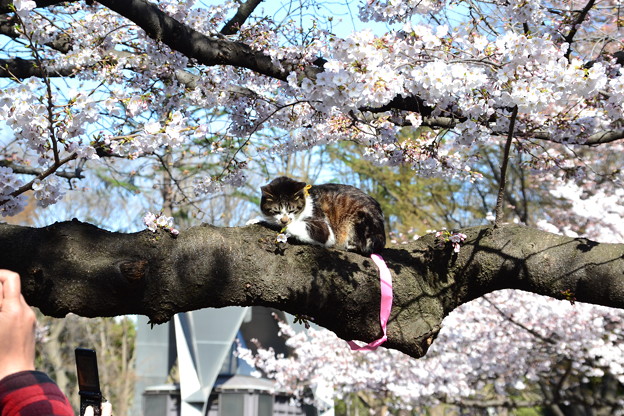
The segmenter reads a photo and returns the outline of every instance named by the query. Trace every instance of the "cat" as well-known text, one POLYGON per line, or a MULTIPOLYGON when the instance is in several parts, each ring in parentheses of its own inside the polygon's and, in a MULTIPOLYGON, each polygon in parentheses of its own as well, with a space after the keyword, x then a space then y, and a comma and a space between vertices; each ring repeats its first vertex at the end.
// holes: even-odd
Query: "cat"
POLYGON ((355 187, 341 184, 327 184, 311 186, 287 177, 278 177, 266 185, 261 187, 262 195, 260 206, 266 221, 302 242, 321 245, 327 247, 335 247, 369 256, 378 268, 379 273, 381 297, 379 318, 382 332, 382 337, 361 347, 351 340, 348 344, 352 350, 374 350, 387 340, 387 324, 390 316, 393 300, 393 293, 391 272, 380 254, 386 243, 384 219, 380 205, 376 200, 355 187))
POLYGON ((386 242, 383 214, 379 203, 373 198, 353 186, 332 183, 313 186, 282 176, 261 187, 262 195, 260 206, 266 221, 273 225, 281 227, 282 231, 302 242, 353 251, 368 256, 374 253, 380 253, 386 242))

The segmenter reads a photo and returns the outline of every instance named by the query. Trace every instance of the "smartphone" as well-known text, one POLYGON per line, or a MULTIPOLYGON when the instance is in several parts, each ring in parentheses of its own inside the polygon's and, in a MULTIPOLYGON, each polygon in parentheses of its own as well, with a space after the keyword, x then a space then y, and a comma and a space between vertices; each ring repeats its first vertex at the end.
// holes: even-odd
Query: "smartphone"
POLYGON ((79 388, 80 404, 80 416, 84 415, 87 406, 93 406, 95 416, 101 416, 101 405, 103 398, 100 388, 99 378, 96 354, 95 350, 82 348, 75 348, 75 355, 79 388))

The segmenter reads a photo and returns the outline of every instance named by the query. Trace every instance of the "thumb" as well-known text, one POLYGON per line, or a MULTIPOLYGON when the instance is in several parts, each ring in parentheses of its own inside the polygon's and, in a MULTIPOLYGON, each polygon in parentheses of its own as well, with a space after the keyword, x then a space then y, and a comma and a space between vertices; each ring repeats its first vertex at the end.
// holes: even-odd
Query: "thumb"
POLYGON ((109 402, 103 402, 101 406, 102 412, 102 416, 112 416, 112 404, 109 402))
POLYGON ((19 301, 21 296, 21 285, 20 278, 19 274, 12 272, 8 270, 0 270, 0 305, 1 307, 4 301, 19 301))

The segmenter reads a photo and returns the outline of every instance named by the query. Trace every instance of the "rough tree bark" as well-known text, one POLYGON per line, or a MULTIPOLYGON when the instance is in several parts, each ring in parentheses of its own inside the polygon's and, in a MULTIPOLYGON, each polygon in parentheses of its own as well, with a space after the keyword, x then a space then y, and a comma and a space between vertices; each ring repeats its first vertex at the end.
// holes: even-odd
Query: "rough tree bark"
MULTIPOLYGON (((380 336, 379 315, 379 283, 376 268, 370 259, 357 254, 305 245, 285 244, 282 249, 275 244, 275 232, 259 225, 236 228, 220 228, 208 225, 188 229, 176 237, 163 232, 114 233, 75 220, 40 228, 0 225, 0 267, 15 270, 22 275, 26 300, 49 315, 61 317, 70 312, 89 317, 128 314, 145 314, 155 323, 166 322, 174 313, 208 307, 223 307, 231 305, 262 305, 313 318, 316 323, 333 331, 342 338, 370 341, 380 336)), ((497 229, 480 227, 461 230, 468 236, 459 253, 430 235, 406 245, 388 247, 382 253, 394 276, 394 300, 386 345, 416 357, 424 355, 440 328, 443 318, 457 306, 497 289, 514 288, 562 299, 571 294, 577 301, 624 308, 624 244, 598 244, 585 239, 568 238, 525 227, 505 225, 497 229)))

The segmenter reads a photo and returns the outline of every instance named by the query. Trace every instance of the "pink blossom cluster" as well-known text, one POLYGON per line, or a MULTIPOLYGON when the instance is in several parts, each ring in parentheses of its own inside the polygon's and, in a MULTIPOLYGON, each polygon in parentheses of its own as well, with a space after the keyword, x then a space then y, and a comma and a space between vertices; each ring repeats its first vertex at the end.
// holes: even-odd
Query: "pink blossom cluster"
MULTIPOLYGON (((19 44, 9 51, 37 62, 50 73, 71 69, 72 81, 64 84, 51 77, 8 80, 0 93, 0 118, 16 137, 7 150, 23 152, 24 161, 42 172, 59 169, 61 162, 70 168, 96 167, 101 154, 138 160, 167 152, 185 161, 179 176, 186 176, 185 167, 202 167, 205 160, 222 162, 224 167, 191 177, 186 185, 178 182, 190 196, 223 191, 225 185, 241 185, 248 176, 244 171, 269 157, 285 157, 294 152, 344 141, 361 145, 362 156, 383 165, 404 165, 425 176, 447 175, 477 182, 482 176, 482 149, 496 147, 508 135, 515 107, 514 134, 533 176, 551 188, 565 186, 571 175, 585 194, 590 184, 601 183, 597 195, 611 196, 624 180, 622 171, 614 170, 606 182, 577 156, 578 147, 607 133, 621 131, 623 123, 624 75, 613 54, 610 44, 622 39, 608 8, 592 10, 583 21, 573 23, 577 5, 563 1, 553 8, 539 1, 498 1, 474 6, 475 18, 446 19, 447 15, 462 14, 457 5, 434 1, 369 0, 360 9, 360 19, 390 23, 386 32, 368 29, 338 36, 316 19, 300 38, 293 38, 292 33, 304 33, 295 18, 277 24, 269 18, 251 17, 236 34, 226 40, 244 43, 270 57, 277 67, 287 64, 293 69, 285 81, 236 67, 200 65, 149 36, 140 28, 106 8, 75 2, 56 7, 34 9, 33 1, 14 2, 21 22, 19 44), (62 51, 47 46, 67 35, 71 40, 71 49, 62 51), (579 34, 572 41, 564 36, 574 30, 579 34)), ((193 0, 157 2, 160 9, 208 37, 224 39, 217 34, 239 3, 227 2, 209 7, 193 0)), ((64 192, 50 189, 45 204, 59 201, 64 192)), ((5 205, 20 207, 11 192, 6 194, 5 205)), ((42 176, 33 188, 57 183, 42 176)), ((579 205, 584 203, 567 193, 559 196, 579 205)), ((615 154, 622 146, 616 142, 607 144, 615 154)), ((617 198, 601 198, 617 204, 617 198)), ((603 208, 618 215, 618 209, 603 208)), ((5 207, 3 213, 17 212, 5 207)))
POLYGON ((18 190, 23 184, 13 172, 12 168, 0 166, 0 213, 3 217, 15 215, 23 210, 26 204, 26 199, 25 195, 21 195, 14 197, 12 194, 18 190))
POLYGON ((443 247, 448 243, 453 247, 453 253, 459 253, 461 248, 461 244, 464 242, 468 235, 460 232, 454 232, 446 230, 436 231, 435 236, 438 241, 440 246, 443 247))
POLYGON ((246 181, 246 176, 242 166, 240 168, 231 170, 230 172, 224 172, 224 174, 217 178, 208 176, 197 179, 194 184, 194 190, 196 194, 213 193, 221 191, 227 186, 238 187, 242 186, 246 181))
POLYGON ((147 229, 153 232, 155 232, 159 229, 165 230, 175 236, 179 235, 179 231, 174 227, 174 223, 173 218, 162 214, 163 213, 155 214, 151 212, 147 212, 145 216, 143 217, 143 221, 147 229))
POLYGON ((360 7, 360 18, 364 21, 370 20, 389 23, 407 20, 415 14, 425 14, 430 12, 437 11, 443 6, 443 2, 433 0, 406 0, 408 1, 394 0, 383 1, 375 0, 368 0, 365 4, 360 7))
POLYGON ((566 221, 563 222, 555 216, 549 216, 549 219, 542 219, 537 225, 546 231, 576 237, 584 237, 610 243, 624 243, 624 227, 622 227, 622 218, 624 218, 624 189, 614 189, 607 192, 600 190, 593 192, 588 192, 573 182, 567 182, 555 187, 550 191, 553 196, 566 202, 565 208, 569 216, 573 216, 583 223, 571 224, 566 221), (582 235, 580 234, 581 230, 578 225, 582 226, 582 235))
POLYGON ((63 187, 62 189, 60 179, 56 176, 50 176, 42 180, 37 179, 33 182, 32 187, 34 197, 37 201, 38 205, 42 207, 46 207, 55 203, 61 199, 65 193, 63 187))
MULTIPOLYGON (((602 377, 608 374, 624 384, 624 313, 618 310, 545 298, 525 292, 507 290, 490 294, 485 297, 461 306, 444 320, 442 331, 424 358, 413 359, 397 351, 381 348, 373 352, 353 352, 329 330, 311 329, 297 333, 283 323, 279 323, 288 344, 294 351, 289 356, 277 355, 269 348, 260 348, 255 356, 248 350, 239 347, 239 355, 278 383, 276 389, 290 392, 303 400, 310 388, 329 385, 333 389, 335 398, 342 398, 352 392, 369 391, 386 398, 385 403, 393 408, 410 410, 439 403, 459 403, 468 399, 485 401, 513 397, 539 390, 538 383, 553 386, 553 395, 560 395, 562 402, 574 402, 574 391, 591 377, 602 377)), ((624 400, 618 398, 620 407, 624 406, 624 400)))

